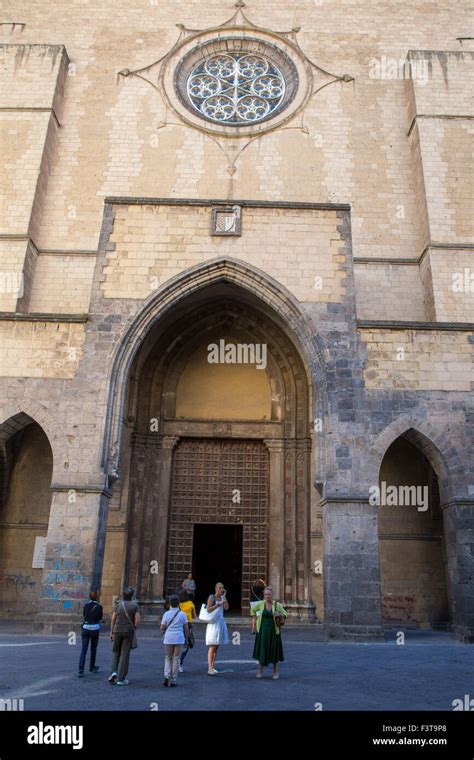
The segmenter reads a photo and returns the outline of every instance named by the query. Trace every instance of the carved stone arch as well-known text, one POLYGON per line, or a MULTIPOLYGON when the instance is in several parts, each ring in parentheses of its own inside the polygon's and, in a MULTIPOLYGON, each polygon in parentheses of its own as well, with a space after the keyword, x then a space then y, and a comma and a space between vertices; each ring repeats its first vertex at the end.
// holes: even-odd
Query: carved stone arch
MULTIPOLYGON (((295 348, 271 321, 265 320, 264 327, 258 310, 248 311, 247 307, 237 302, 231 304, 232 316, 235 320, 235 326, 225 310, 229 307, 230 301, 213 300, 204 308, 198 305, 189 317, 190 324, 180 330, 179 337, 170 339, 164 328, 158 338, 160 348, 153 353, 159 353, 159 360, 146 350, 146 362, 140 362, 137 355, 137 364, 141 369, 134 369, 133 376, 141 375, 140 394, 142 401, 141 419, 139 426, 142 433, 146 432, 147 422, 159 412, 162 418, 174 417, 175 410, 175 398, 178 381, 189 357, 197 347, 203 343, 203 333, 209 331, 209 341, 216 339, 216 331, 223 326, 228 330, 237 329, 241 335, 248 335, 246 342, 267 343, 267 373, 272 395, 272 420, 286 419, 296 429, 296 403, 290 404, 289 397, 308 403, 308 391, 304 369, 295 362, 295 348), (291 420, 282 407, 284 398, 295 419, 291 420), (142 400, 144 396, 150 399, 146 410, 142 400)), ((136 394, 132 389, 127 407, 127 419, 135 420, 136 394)))
POLYGON ((309 550, 311 494, 310 430, 315 394, 318 412, 325 407, 325 367, 314 332, 297 300, 280 284, 256 268, 231 258, 219 258, 196 266, 173 278, 151 297, 129 323, 116 354, 110 382, 109 445, 104 443, 104 460, 109 472, 122 470, 121 491, 128 518, 123 581, 134 586, 148 613, 153 611, 176 580, 177 562, 188 565, 192 558, 192 526, 201 522, 226 523, 228 472, 241 484, 248 500, 240 518, 245 528, 242 562, 247 577, 255 552, 251 539, 251 521, 258 521, 263 542, 268 542, 268 572, 274 586, 299 615, 312 615, 309 550), (281 411, 275 416, 238 418, 240 406, 234 409, 234 416, 223 413, 193 416, 191 406, 184 416, 176 417, 175 398, 178 380, 193 349, 218 333, 239 337, 238 342, 266 343, 271 396, 280 394, 281 411), (147 569, 151 560, 157 558, 159 572, 151 580, 147 569), (246 477, 263 477, 267 485, 249 486, 246 477), (128 430, 120 453, 121 428, 126 414, 128 430), (202 511, 202 493, 194 483, 203 483, 208 512, 202 511), (248 447, 249 466, 241 466, 244 447, 248 447), (146 424, 156 416, 161 420, 155 431, 146 424), (210 445, 216 447, 209 466, 206 452, 210 445), (186 449, 185 466, 177 450, 186 449), (216 475, 211 464, 222 460, 216 475), (268 456, 268 468, 259 466, 268 456), (189 476, 194 466, 197 475, 189 476), (214 498, 214 483, 219 495, 214 498))
POLYGON ((373 455, 367 471, 369 482, 377 483, 383 458, 390 445, 398 438, 402 437, 414 444, 426 457, 432 466, 439 480, 441 503, 449 502, 455 496, 454 491, 453 471, 463 467, 457 451, 453 449, 448 436, 442 431, 434 427, 427 418, 417 415, 407 414, 398 418, 381 432, 372 446, 373 455))
POLYGON ((28 425, 35 421, 34 419, 24 412, 19 412, 14 414, 4 421, 0 426, 0 440, 5 441, 28 425))
POLYGON ((393 475, 393 484, 403 487, 421 484, 429 490, 429 512, 425 507, 415 519, 411 516, 403 520, 399 516, 386 521, 379 519, 382 592, 389 614, 404 614, 423 625, 430 624, 449 626, 455 635, 472 641, 472 633, 466 624, 464 595, 469 594, 470 572, 464 563, 464 557, 458 548, 465 542, 464 533, 472 504, 466 493, 465 475, 460 452, 454 448, 449 431, 435 425, 423 414, 409 413, 399 417, 383 430, 374 442, 368 474, 374 484, 389 479, 382 472, 386 455, 396 457, 387 462, 387 471, 393 475), (395 531, 397 551, 406 553, 404 559, 393 560, 396 555, 394 547, 386 549, 395 531), (394 587, 398 589, 400 607, 390 612, 394 587), (417 541, 431 541, 431 552, 422 551, 417 541), (400 542, 411 532, 419 535, 404 545, 400 542), (400 576, 396 568, 405 564, 408 570, 400 576), (411 470, 412 480, 407 475, 411 470), (402 446, 406 442, 412 446, 402 446))
MULTIPOLYGON (((202 326, 191 327, 188 334, 182 336, 182 344, 176 356, 172 361, 163 380, 163 396, 169 406, 165 416, 170 416, 174 412, 176 401, 176 393, 178 382, 187 360, 194 350, 202 344, 202 326)), ((273 397, 281 390, 284 382, 281 371, 271 351, 267 357, 267 374, 273 397)), ((247 335, 249 341, 264 338, 255 322, 253 332, 248 328, 239 327, 241 335, 247 335)), ((225 317, 221 316, 212 323, 209 327, 210 334, 209 339, 216 330, 226 322, 225 317)), ((156 372, 153 381, 158 373, 162 375, 165 368, 159 367, 156 372)), ((272 415, 272 419, 282 419, 282 413, 272 415)))
POLYGON ((3 408, 4 420, 0 425, 0 447, 14 434, 33 422, 39 425, 47 438, 52 451, 54 464, 53 481, 55 477, 55 471, 67 450, 67 442, 61 432, 61 427, 58 420, 54 416, 51 411, 34 399, 24 398, 18 403, 12 403, 3 408))
POLYGON ((190 268, 170 279, 147 300, 138 314, 131 318, 115 354, 108 380, 109 391, 104 433, 102 460, 104 468, 108 473, 118 469, 120 454, 120 443, 125 411, 127 380, 133 363, 146 338, 161 319, 186 298, 215 284, 223 282, 235 285, 243 294, 247 294, 268 307, 274 318, 296 348, 302 362, 308 386, 313 388, 313 415, 324 418, 328 407, 325 382, 326 372, 324 355, 325 347, 320 336, 315 336, 308 320, 296 298, 282 285, 273 278, 254 266, 229 257, 213 259, 190 268))

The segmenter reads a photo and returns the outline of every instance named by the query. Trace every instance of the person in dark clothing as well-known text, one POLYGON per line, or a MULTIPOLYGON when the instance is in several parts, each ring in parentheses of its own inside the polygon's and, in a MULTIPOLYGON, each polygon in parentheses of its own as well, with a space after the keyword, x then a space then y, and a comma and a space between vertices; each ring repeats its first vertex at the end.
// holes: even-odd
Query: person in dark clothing
POLYGON ((128 672, 130 652, 132 648, 134 635, 140 621, 138 602, 132 600, 134 589, 129 587, 123 590, 123 600, 118 601, 115 611, 112 616, 110 637, 113 641, 112 672, 108 680, 111 684, 122 685, 128 685, 129 681, 126 677, 128 672))
POLYGON ((100 622, 103 617, 103 607, 99 602, 100 592, 92 589, 89 595, 89 601, 83 606, 83 622, 81 632, 82 645, 79 663, 78 676, 84 678, 84 669, 88 648, 90 642, 91 648, 89 672, 95 673, 99 671, 99 667, 95 665, 98 644, 100 632, 100 622))

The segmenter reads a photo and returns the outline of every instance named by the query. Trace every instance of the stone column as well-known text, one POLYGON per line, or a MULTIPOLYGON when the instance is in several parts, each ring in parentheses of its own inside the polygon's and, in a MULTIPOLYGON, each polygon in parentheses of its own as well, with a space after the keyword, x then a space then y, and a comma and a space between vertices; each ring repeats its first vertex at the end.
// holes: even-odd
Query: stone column
POLYGON ((311 599, 311 550, 310 546, 311 538, 311 502, 309 490, 310 486, 310 463, 309 459, 311 443, 310 439, 305 439, 296 440, 296 484, 297 488, 296 507, 296 568, 297 574, 296 585, 297 591, 298 617, 305 620, 315 620, 315 607, 311 599))
POLYGON ((65 629, 70 631, 72 622, 76 622, 81 619, 82 607, 88 597, 91 586, 100 586, 106 530, 108 501, 111 494, 100 486, 59 485, 55 483, 52 487, 52 501, 47 539, 45 561, 38 613, 35 619, 35 627, 46 633, 65 629))
POLYGON ((278 439, 265 439, 264 443, 269 451, 269 523, 269 576, 268 583, 273 587, 275 597, 283 600, 285 588, 284 559, 285 504, 284 459, 284 440, 278 439))
POLYGON ((297 528, 297 477, 296 444, 295 439, 286 439, 285 444, 285 468, 284 477, 285 499, 284 542, 284 556, 285 578, 284 597, 287 607, 291 605, 293 613, 298 603, 298 578, 297 555, 298 551, 297 528))
POLYGON ((323 562, 325 629, 329 636, 343 638, 371 637, 376 638, 383 638, 379 554, 378 523, 377 507, 370 505, 367 501, 356 498, 326 498, 321 501, 323 512, 323 562))
POLYGON ((442 505, 448 566, 448 573, 449 593, 451 608, 452 626, 451 631, 454 636, 466 643, 474 643, 474 501, 462 499, 442 505))
POLYGON ((153 598, 153 602, 163 606, 164 599, 164 589, 166 569, 169 510, 172 468, 173 451, 179 441, 179 437, 173 436, 163 436, 158 442, 156 467, 155 474, 156 479, 153 491, 156 495, 156 500, 154 506, 151 549, 150 554, 150 559, 156 560, 158 565, 158 573, 150 575, 149 596, 153 598))
POLYGON ((131 462, 129 482, 127 513, 127 535, 126 556, 124 572, 124 579, 125 585, 130 585, 139 591, 141 579, 143 522, 144 516, 143 512, 144 492, 146 480, 145 471, 146 447, 146 435, 133 434, 131 442, 131 462))

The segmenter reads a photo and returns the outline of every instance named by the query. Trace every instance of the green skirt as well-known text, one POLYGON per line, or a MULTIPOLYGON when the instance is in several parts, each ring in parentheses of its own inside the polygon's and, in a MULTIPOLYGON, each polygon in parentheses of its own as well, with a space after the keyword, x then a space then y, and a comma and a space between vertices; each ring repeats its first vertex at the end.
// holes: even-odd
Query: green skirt
POLYGON ((263 614, 261 624, 260 631, 256 635, 253 653, 253 658, 259 661, 260 665, 264 666, 277 663, 284 660, 282 643, 281 638, 281 634, 276 633, 272 614, 263 614))

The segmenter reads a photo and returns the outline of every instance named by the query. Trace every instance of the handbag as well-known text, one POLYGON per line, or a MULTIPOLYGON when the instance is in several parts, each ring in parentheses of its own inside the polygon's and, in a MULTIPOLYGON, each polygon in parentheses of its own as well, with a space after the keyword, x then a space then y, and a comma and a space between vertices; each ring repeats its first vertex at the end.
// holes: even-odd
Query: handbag
POLYGON ((281 629, 284 626, 285 622, 285 618, 282 614, 277 612, 276 609, 276 601, 275 604, 275 609, 274 618, 276 626, 281 629))
POLYGON ((219 611, 219 607, 210 614, 207 610, 207 604, 202 604, 199 616, 199 620, 208 623, 213 623, 215 620, 219 611))
POLYGON ((121 604, 126 616, 128 621, 132 627, 133 629, 132 639, 131 644, 131 649, 135 649, 138 647, 138 643, 136 633, 136 629, 130 618, 125 606, 124 602, 122 600, 121 604))
MULTIPOLYGON (((195 645, 195 640, 194 633, 192 627, 188 627, 188 639, 187 646, 188 644, 188 649, 192 649, 195 645)), ((189 623, 188 626, 190 625, 189 623)))

